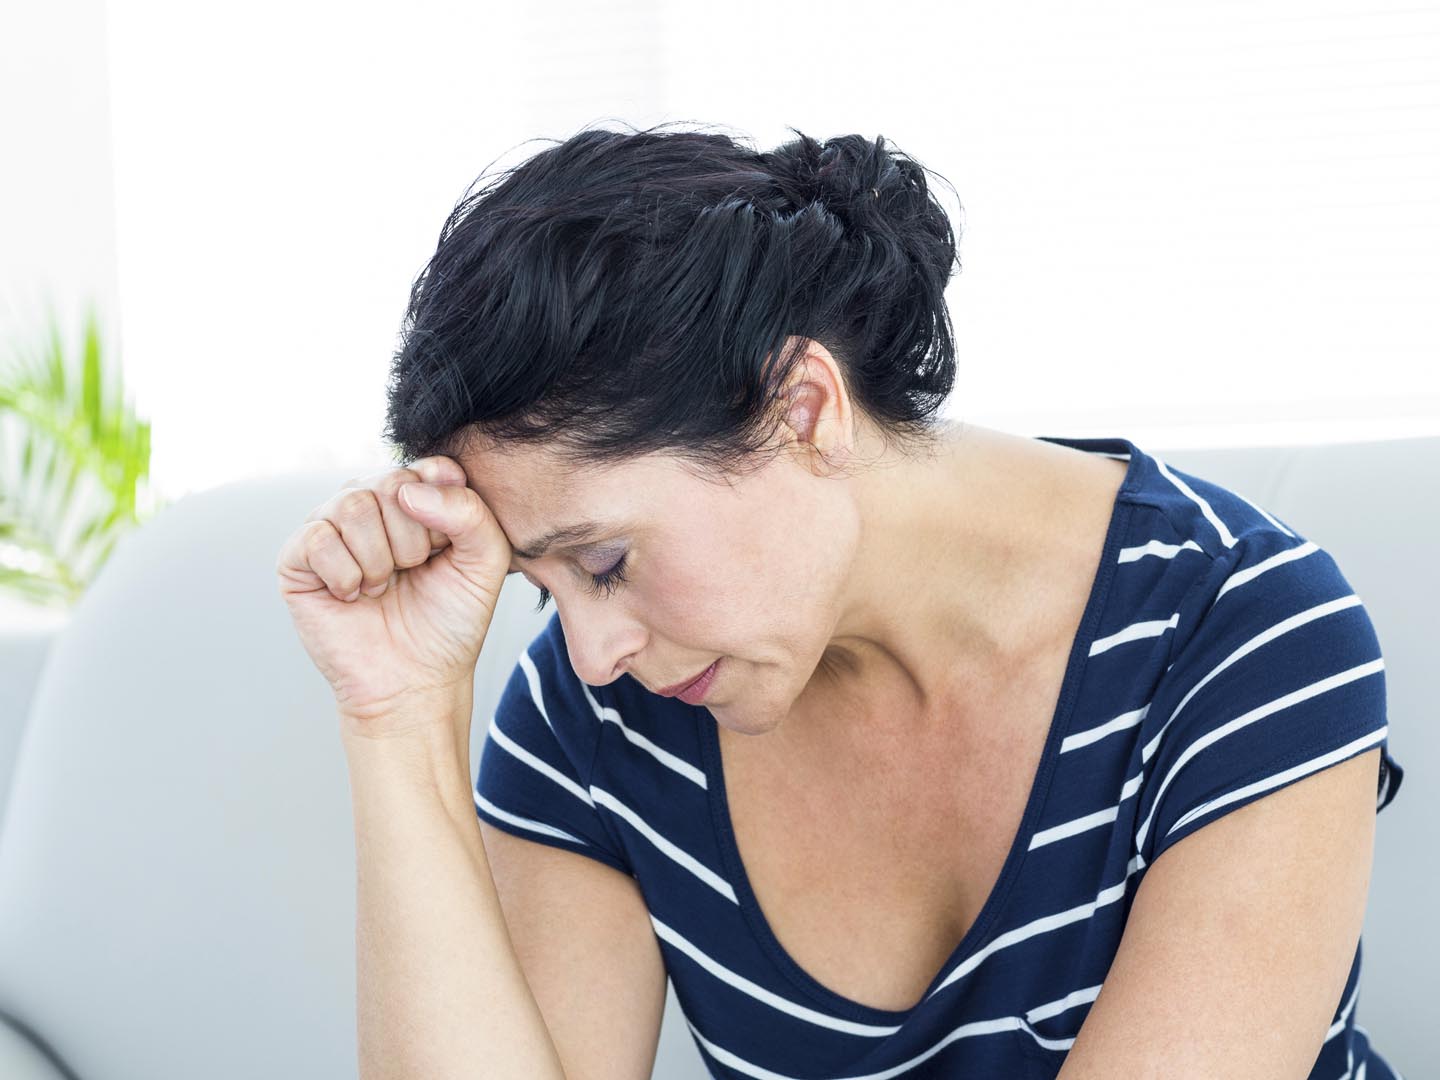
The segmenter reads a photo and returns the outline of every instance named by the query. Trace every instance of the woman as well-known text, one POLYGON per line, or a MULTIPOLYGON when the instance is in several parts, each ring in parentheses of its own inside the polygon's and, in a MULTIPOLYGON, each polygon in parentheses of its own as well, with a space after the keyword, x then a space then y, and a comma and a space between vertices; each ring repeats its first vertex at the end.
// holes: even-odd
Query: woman
MULTIPOLYGON (((361 1054, 366 1069, 441 1073, 483 1059, 495 1075, 648 1077, 669 976, 708 1069, 722 1077, 1057 1076, 1114 1075, 1161 1062, 1214 1075, 1392 1075, 1354 1018, 1372 810, 1393 798, 1403 773, 1385 750, 1383 664, 1370 620, 1329 554, 1235 493, 1170 467, 1125 439, 1028 438, 936 419, 956 374, 944 289, 957 263, 954 233, 920 166, 879 139, 805 137, 761 154, 716 134, 584 130, 460 201, 413 292, 391 384, 388 434, 410 465, 348 484, 293 537, 281 571, 302 638, 337 692, 355 796, 360 873, 361 1054), (1139 988, 1165 965, 1119 951, 1141 881, 1167 848, 1269 795, 1344 804, 1344 834, 1315 861, 1330 904, 1324 950, 1296 944, 1284 1026, 1246 1043, 1225 1011, 1248 1000, 1196 981, 1189 1028, 1144 1014, 1139 988), (488 729, 469 822, 469 720, 473 670, 504 577, 520 572, 557 611, 516 664, 488 729), (1077 1037, 1113 967, 1107 1015, 1077 1037)), ((1253 888, 1275 920, 1279 895, 1307 895, 1295 876, 1253 888)), ((1212 865, 1249 870, 1254 844, 1212 865)), ((1280 933, 1254 937, 1281 967, 1280 933)), ((1234 934, 1233 912, 1205 909, 1234 934)))

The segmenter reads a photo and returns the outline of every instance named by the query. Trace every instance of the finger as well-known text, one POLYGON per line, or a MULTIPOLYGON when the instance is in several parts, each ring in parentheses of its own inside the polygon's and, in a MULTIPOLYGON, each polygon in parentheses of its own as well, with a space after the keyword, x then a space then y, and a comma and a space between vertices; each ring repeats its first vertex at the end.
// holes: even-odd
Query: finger
MULTIPOLYGON (((468 476, 457 460, 443 455, 433 455, 418 459, 407 467, 393 468, 371 476, 352 481, 345 486, 363 486, 394 493, 402 483, 417 481, 438 485, 468 485, 468 476), (382 479, 386 481, 383 486, 375 482, 382 479)), ((429 542, 427 558, 450 545, 450 537, 438 530, 426 528, 429 542)), ((385 506, 387 529, 390 523, 389 512, 397 507, 385 506)), ((404 521, 414 525, 415 519, 405 513, 404 521)), ((396 565, 403 565, 398 557, 396 565)))
POLYGON ((409 466, 423 482, 437 485, 450 484, 468 484, 468 477, 460 463, 453 458, 441 455, 434 455, 429 457, 418 459, 409 466))
POLYGON ((297 545, 302 554, 298 560, 288 560, 287 565, 303 574, 310 573, 339 600, 350 600, 359 595, 363 575, 361 569, 331 521, 323 519, 308 523, 296 536, 297 545))
POLYGON ((433 528, 443 531, 450 539, 453 549, 450 558, 471 580, 488 588, 500 584, 508 572, 512 554, 508 539, 493 514, 477 493, 467 485, 437 485, 407 483, 400 486, 400 504, 406 511, 433 528))
MULTIPOLYGON (((425 478, 413 467, 393 467, 347 481, 341 488, 368 488, 389 497, 389 503, 381 499, 382 519, 391 540, 394 560, 397 567, 406 568, 422 563, 438 551, 449 545, 450 539, 439 531, 427 528, 405 513, 393 502, 395 493, 403 482, 421 480, 425 478), (424 549, 416 559, 414 554, 420 550, 422 541, 416 537, 423 537, 424 549)), ((460 482, 464 483, 464 474, 457 464, 451 462, 460 477, 460 482)), ((417 465, 434 459, 419 459, 417 465)))
MULTIPOLYGON (((418 459, 409 466, 409 471, 416 475, 404 477, 406 481, 418 479, 422 482, 439 486, 468 486, 468 475, 456 459, 442 455, 433 455, 428 457, 418 459)), ((431 554, 450 545, 452 539, 442 531, 432 528, 428 530, 432 546, 431 554)))
MULTIPOLYGON (((397 502, 398 489, 405 482, 415 482, 415 473, 409 469, 393 469, 382 475, 371 488, 379 505, 383 529, 390 548, 391 561, 396 569, 406 569, 423 564, 450 543, 449 538, 408 514, 397 502)), ((384 592, 383 582, 379 588, 366 588, 367 595, 378 596, 384 592)))
POLYGON ((371 488, 347 488, 337 493, 310 516, 329 521, 361 571, 360 588, 378 592, 378 586, 388 582, 396 567, 376 493, 371 488))

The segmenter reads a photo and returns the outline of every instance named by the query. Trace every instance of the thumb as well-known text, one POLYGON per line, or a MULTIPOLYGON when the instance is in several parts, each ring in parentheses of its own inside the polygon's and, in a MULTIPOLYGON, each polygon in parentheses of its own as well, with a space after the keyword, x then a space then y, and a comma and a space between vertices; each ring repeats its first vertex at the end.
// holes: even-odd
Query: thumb
POLYGON ((492 513, 477 493, 467 486, 454 484, 435 485, 408 481, 400 486, 399 497, 403 506, 416 520, 449 537, 451 544, 447 552, 453 564, 468 578, 496 591, 509 569, 511 550, 508 539, 492 513))

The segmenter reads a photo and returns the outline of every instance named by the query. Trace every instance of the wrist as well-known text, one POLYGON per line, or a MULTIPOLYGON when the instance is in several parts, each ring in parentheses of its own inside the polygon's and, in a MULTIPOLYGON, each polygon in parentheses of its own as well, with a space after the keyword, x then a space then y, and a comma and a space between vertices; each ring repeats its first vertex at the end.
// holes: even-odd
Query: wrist
POLYGON ((465 724, 458 726, 446 719, 445 714, 426 711, 421 718, 375 733, 342 732, 341 738, 353 786, 370 789, 377 782, 382 788, 399 787, 431 791, 465 821, 473 814, 470 768, 468 710, 465 724))
POLYGON ((421 737, 421 733, 437 727, 453 729, 462 724, 468 726, 473 708, 473 687, 467 685, 431 689, 363 707, 340 706, 338 710, 342 736, 347 739, 383 740, 395 737, 421 737))

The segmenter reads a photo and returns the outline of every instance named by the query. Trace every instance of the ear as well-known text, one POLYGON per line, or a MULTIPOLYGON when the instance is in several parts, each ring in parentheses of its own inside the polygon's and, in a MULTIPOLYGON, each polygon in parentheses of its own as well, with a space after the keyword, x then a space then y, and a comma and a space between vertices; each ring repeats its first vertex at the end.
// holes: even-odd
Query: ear
MULTIPOLYGON (((813 341, 806 341, 803 355, 797 360, 783 392, 785 403, 784 421, 799 449, 818 451, 822 459, 851 447, 853 441, 852 408, 838 362, 825 346, 813 341)), ((796 338, 789 338, 785 348, 793 348, 796 338)))

